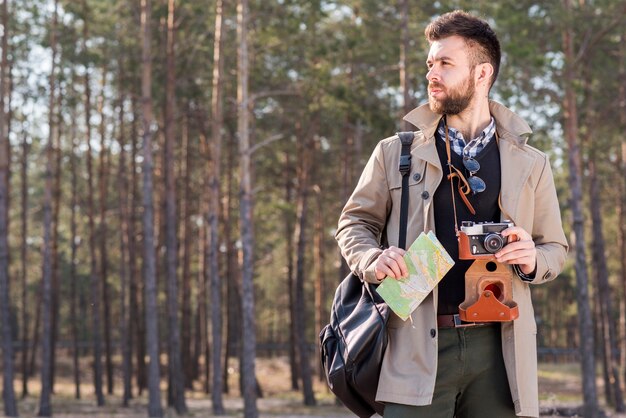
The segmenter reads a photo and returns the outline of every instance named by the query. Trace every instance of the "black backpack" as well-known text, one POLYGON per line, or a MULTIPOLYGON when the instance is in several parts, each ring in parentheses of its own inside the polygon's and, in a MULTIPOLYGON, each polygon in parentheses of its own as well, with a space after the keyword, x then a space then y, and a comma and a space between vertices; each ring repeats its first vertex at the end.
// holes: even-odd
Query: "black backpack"
MULTIPOLYGON (((321 347, 321 361, 330 389, 345 406, 360 417, 369 417, 376 413, 384 415, 384 404, 375 401, 381 366, 388 339, 386 326, 390 313, 389 308, 375 290, 376 285, 361 281, 357 275, 350 273, 340 284, 336 290, 331 309, 330 323, 324 327, 319 336, 321 347)), ((410 149, 414 136, 414 132, 399 132, 399 136, 402 144, 399 169, 402 174, 402 189, 400 219, 399 247, 405 248, 408 211, 408 182, 411 163, 410 149)))

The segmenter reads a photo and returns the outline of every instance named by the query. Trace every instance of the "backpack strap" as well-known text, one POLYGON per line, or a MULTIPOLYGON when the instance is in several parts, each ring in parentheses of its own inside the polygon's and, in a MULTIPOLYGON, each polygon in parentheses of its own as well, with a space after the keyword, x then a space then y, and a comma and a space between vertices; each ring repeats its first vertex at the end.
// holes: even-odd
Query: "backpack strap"
POLYGON ((397 134, 400 139, 402 146, 400 158, 399 169, 402 176, 402 187, 400 213, 399 236, 399 247, 405 249, 406 249, 406 240, 408 216, 408 208, 409 198, 408 187, 409 175, 411 167, 411 157, 410 150, 414 137, 414 132, 399 132, 397 134))

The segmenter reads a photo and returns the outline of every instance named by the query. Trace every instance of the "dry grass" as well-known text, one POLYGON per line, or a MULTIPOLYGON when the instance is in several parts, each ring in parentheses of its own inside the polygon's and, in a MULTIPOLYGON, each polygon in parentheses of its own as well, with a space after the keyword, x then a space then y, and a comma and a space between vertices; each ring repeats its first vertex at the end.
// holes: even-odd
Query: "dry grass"
MULTIPOLYGON (((63 357, 59 361, 55 386, 55 392, 52 398, 52 408, 54 417, 69 418, 80 418, 84 417, 95 418, 133 418, 146 417, 147 393, 135 397, 127 408, 122 407, 122 389, 121 374, 116 374, 114 391, 113 395, 105 395, 106 405, 100 408, 96 406, 91 368, 88 357, 81 360, 81 400, 75 399, 75 392, 69 360, 63 357)), ((262 417, 284 418, 293 417, 348 417, 352 416, 344 407, 336 404, 333 396, 323 383, 316 380, 314 386, 318 404, 315 408, 302 406, 302 395, 297 391, 291 390, 288 363, 284 358, 257 360, 257 376, 263 391, 263 398, 259 399, 258 405, 262 417)), ((227 416, 236 417, 243 416, 243 403, 239 396, 239 377, 237 362, 231 362, 229 369, 229 394, 223 396, 227 416)), ((195 382, 193 390, 186 392, 189 417, 211 417, 211 396, 204 393, 203 383, 195 382)), ((38 376, 28 382, 29 395, 18 401, 18 409, 22 418, 37 417, 41 387, 38 376)), ((162 404, 164 404, 167 391, 166 382, 164 378, 161 385, 162 404)), ((166 409, 164 417, 176 417, 174 410, 166 409)), ((17 378, 15 384, 15 388, 21 395, 21 380, 17 378)), ((120 359, 115 359, 115 364, 120 364, 120 359)), ((0 411, 3 411, 1 398, 0 411)))
MULTIPOLYGON (((290 378, 288 364, 284 357, 268 359, 260 359, 257 363, 258 378, 264 393, 258 404, 262 417, 283 418, 295 417, 304 418, 332 417, 345 418, 353 416, 344 408, 335 404, 334 398, 323 383, 316 379, 314 386, 318 403, 317 407, 306 407, 302 405, 302 397, 300 392, 291 390, 290 378)), ((74 386, 71 380, 70 369, 64 358, 59 366, 58 377, 53 398, 53 412, 55 417, 70 418, 88 417, 93 418, 113 417, 118 418, 137 418, 146 416, 146 393, 132 400, 128 408, 121 407, 121 376, 116 376, 114 395, 106 395, 106 405, 101 408, 95 407, 95 399, 88 360, 83 364, 82 387, 83 398, 79 400, 74 399, 74 386)), ((543 409, 554 407, 576 407, 582 403, 580 369, 577 364, 541 364, 539 374, 540 404, 543 409)), ((239 399, 238 382, 239 376, 236 362, 232 362, 229 369, 230 394, 224 396, 224 401, 228 416, 235 417, 243 416, 243 402, 239 399)), ((200 383, 196 383, 194 390, 187 392, 187 403, 190 417, 210 417, 211 406, 210 395, 205 394, 200 383)), ((29 383, 30 395, 19 401, 20 416, 27 418, 36 416, 38 407, 39 382, 33 379, 29 383)), ((165 417, 176 417, 173 410, 165 410, 165 417)), ((614 418, 626 418, 626 415, 608 414, 614 418)), ((164 381, 162 387, 162 396, 166 395, 166 386, 164 381)), ((17 381, 15 385, 16 389, 21 388, 21 382, 17 381)), ((598 393, 602 394, 601 382, 599 380, 598 393)))

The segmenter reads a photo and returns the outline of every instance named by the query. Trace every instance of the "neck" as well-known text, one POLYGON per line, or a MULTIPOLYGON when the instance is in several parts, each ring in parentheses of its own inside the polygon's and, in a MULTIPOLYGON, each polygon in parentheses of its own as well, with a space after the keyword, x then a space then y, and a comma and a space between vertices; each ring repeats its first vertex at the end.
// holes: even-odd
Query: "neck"
POLYGON ((468 141, 478 136, 489 124, 491 120, 491 115, 489 109, 489 105, 488 100, 484 99, 479 103, 472 103, 461 113, 447 116, 447 122, 448 126, 453 128, 462 133, 464 138, 468 141))

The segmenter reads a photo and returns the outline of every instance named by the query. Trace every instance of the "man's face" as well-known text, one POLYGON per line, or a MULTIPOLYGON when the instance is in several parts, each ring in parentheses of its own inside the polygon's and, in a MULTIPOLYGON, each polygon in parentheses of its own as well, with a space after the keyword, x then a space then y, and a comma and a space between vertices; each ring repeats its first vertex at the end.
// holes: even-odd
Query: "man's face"
POLYGON ((432 42, 427 61, 428 71, 427 75, 429 104, 432 111, 439 114, 457 115, 463 111, 471 104, 475 91, 474 68, 470 63, 468 53, 468 47, 463 39, 458 36, 452 36, 432 42))

